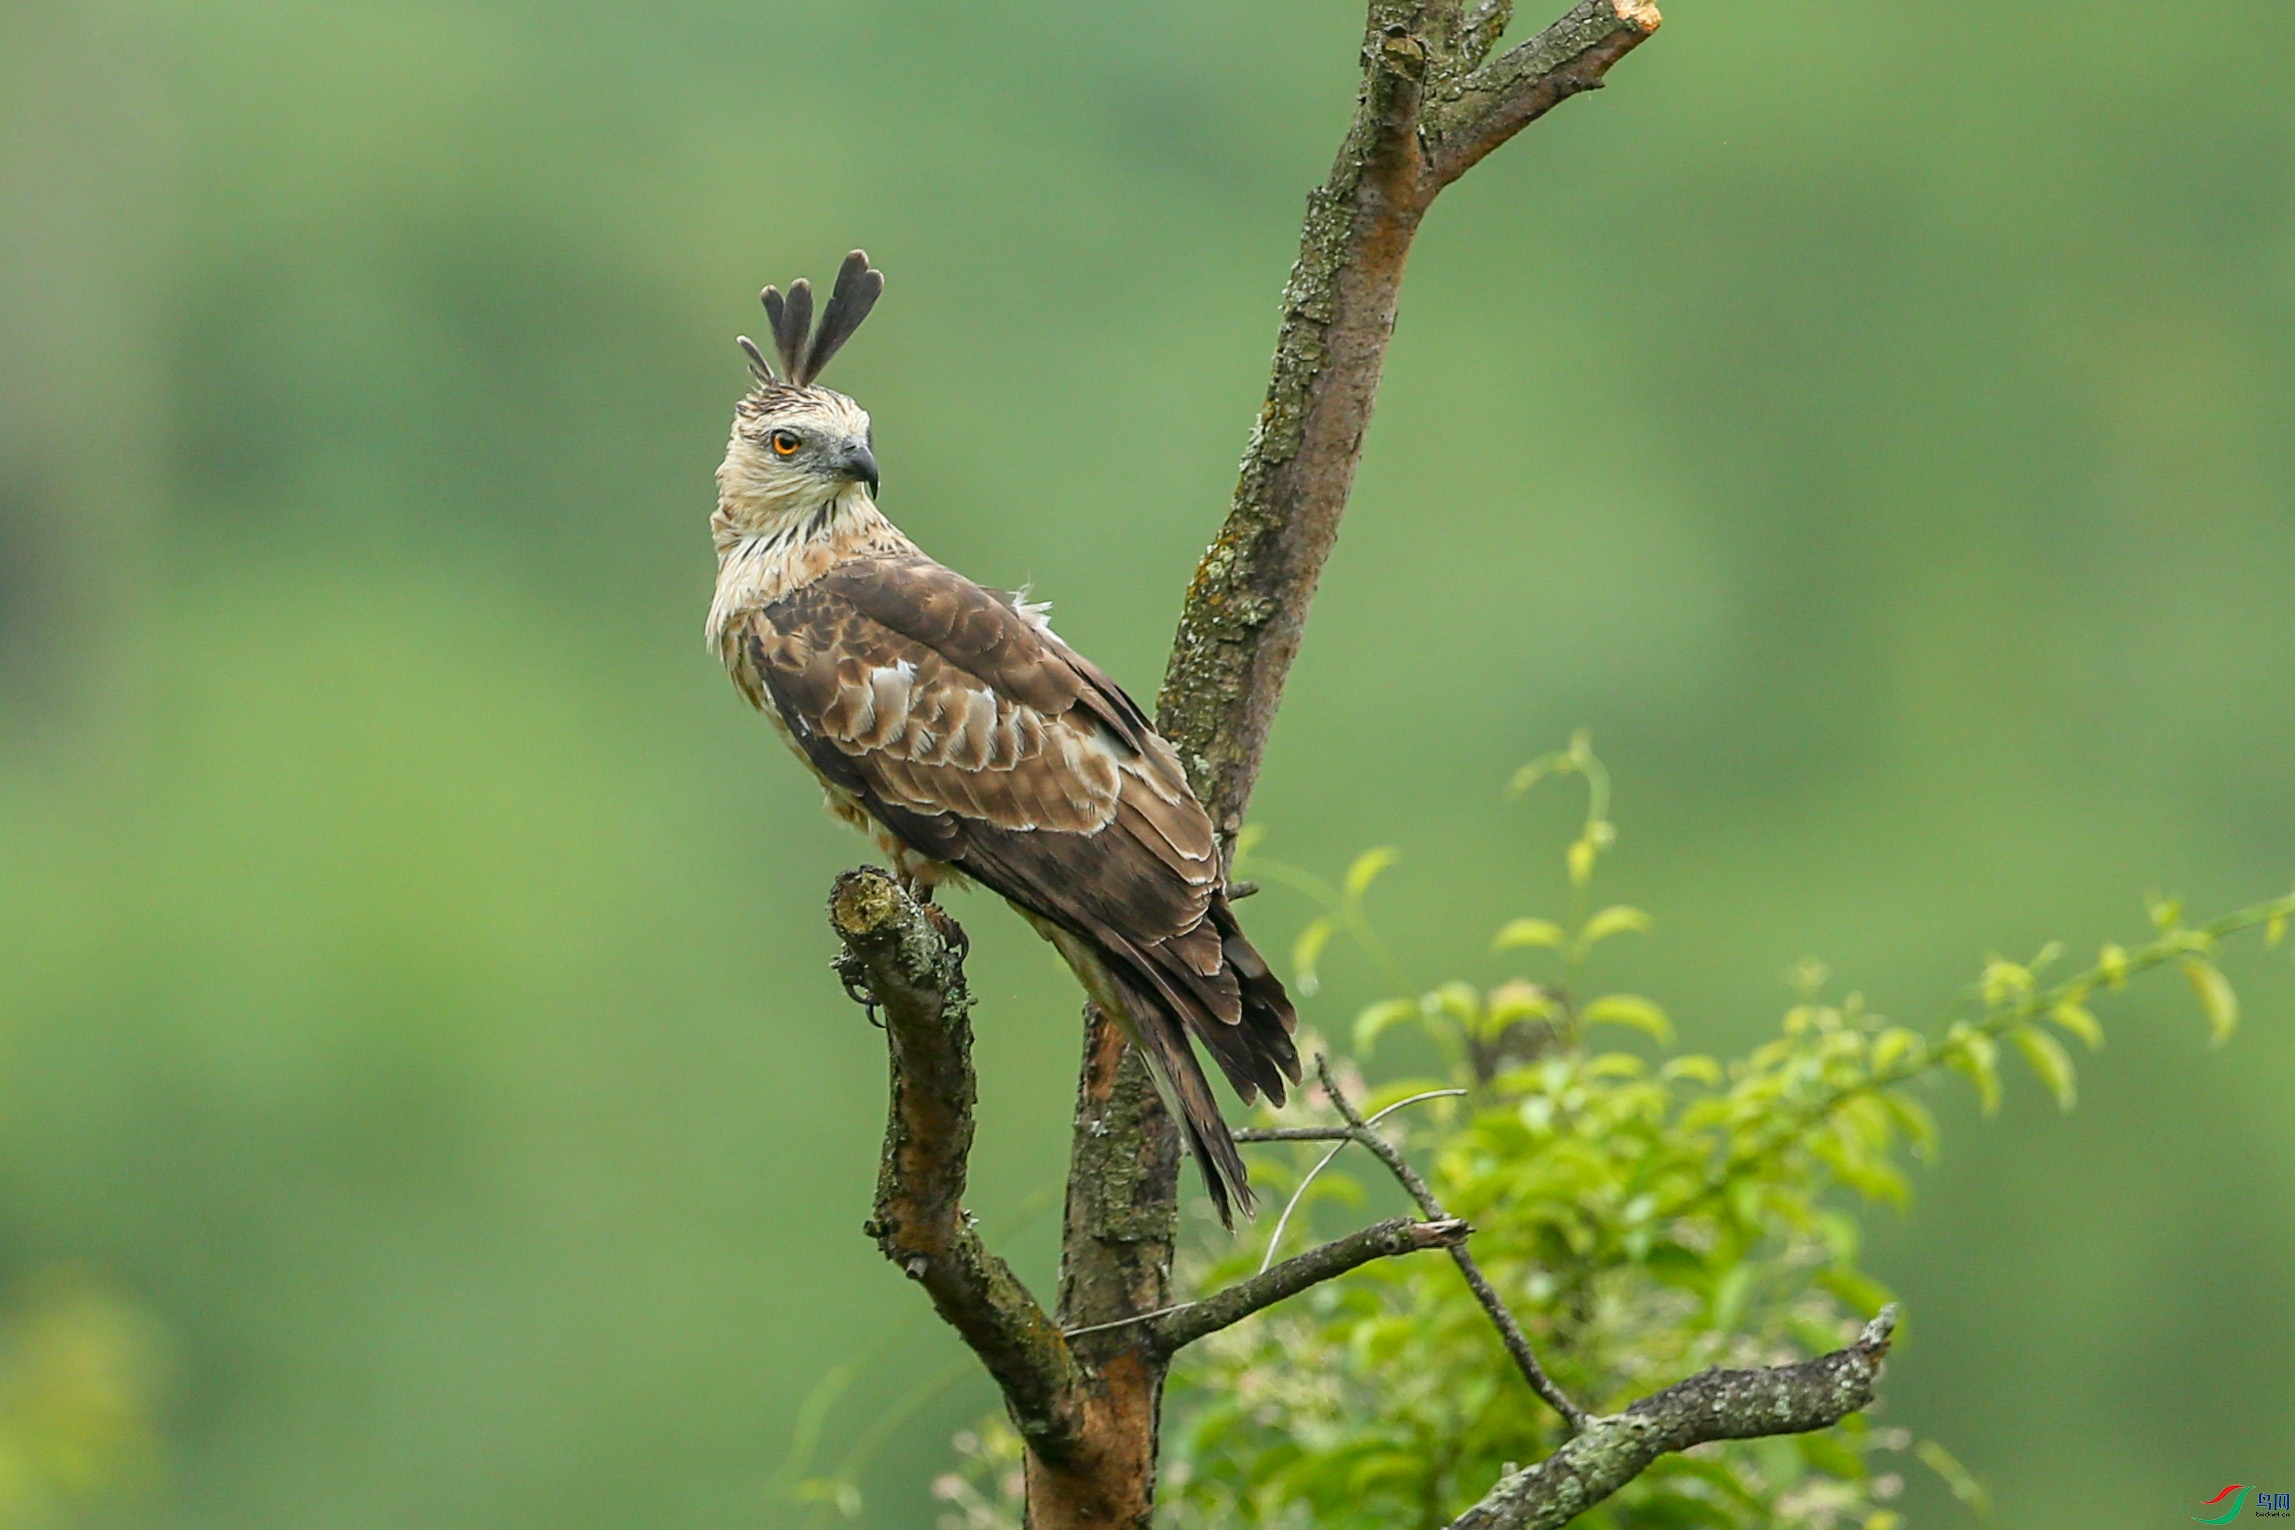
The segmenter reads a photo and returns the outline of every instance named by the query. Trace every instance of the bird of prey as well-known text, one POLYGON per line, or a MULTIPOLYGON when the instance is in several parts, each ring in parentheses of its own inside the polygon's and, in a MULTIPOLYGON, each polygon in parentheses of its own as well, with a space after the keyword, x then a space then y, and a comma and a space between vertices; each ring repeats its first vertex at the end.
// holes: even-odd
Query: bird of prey
POLYGON ((743 336, 754 384, 737 404, 711 528, 720 565, 706 635, 736 685, 823 783, 831 811, 873 835, 910 891, 929 901, 934 883, 977 883, 1002 896, 1052 944, 1144 1058, 1198 1163, 1222 1222, 1253 1203, 1244 1166, 1188 1038, 1207 1049, 1247 1104, 1262 1090, 1277 1104, 1300 1078, 1291 1001, 1230 910, 1216 835, 1169 745, 1127 693, 1055 635, 1042 604, 979 585, 929 558, 880 512, 870 415, 815 379, 875 304, 884 279, 857 250, 845 259, 815 331, 809 283, 762 291, 781 370, 743 336))

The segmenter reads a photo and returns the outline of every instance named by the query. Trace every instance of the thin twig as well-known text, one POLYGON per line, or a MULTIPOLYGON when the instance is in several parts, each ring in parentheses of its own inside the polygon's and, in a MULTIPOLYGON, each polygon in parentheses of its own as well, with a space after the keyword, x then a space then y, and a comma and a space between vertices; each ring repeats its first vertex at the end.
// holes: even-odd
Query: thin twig
MULTIPOLYGON (((1521 1328, 1462 1242, 1448 1251, 1498 1331, 1505 1346, 1531 1388, 1564 1418, 1574 1435, 1586 1427, 1590 1415, 1570 1398, 1544 1371, 1521 1328)), ((1353 1130, 1352 1138, 1380 1157, 1430 1222, 1449 1219, 1424 1181, 1393 1144, 1378 1135, 1344 1094, 1331 1070, 1327 1054, 1317 1054, 1317 1071, 1333 1104, 1353 1130)))
MULTIPOLYGON (((1353 1127, 1336 1132, 1336 1143, 1301 1181, 1287 1202, 1271 1235, 1258 1273, 1263 1274, 1269 1269, 1290 1217, 1301 1202, 1310 1184, 1336 1157, 1348 1141, 1357 1140, 1353 1127)), ((1462 1089, 1443 1089, 1417 1094, 1386 1107, 1370 1119, 1371 1126, 1409 1105, 1436 1098, 1460 1096, 1468 1092, 1462 1089)), ((1440 1220, 1430 1214, 1429 1220, 1440 1220)))
POLYGON ((1234 1131, 1233 1138, 1239 1144, 1250 1144, 1317 1141, 1346 1141, 1352 1139, 1352 1128, 1342 1126, 1310 1126, 1275 1128, 1247 1128, 1234 1131))
POLYGON ((1070 1338, 1127 1327, 1183 1311, 1194 1303, 1178 1303, 1151 1311, 1113 1320, 1063 1330, 1064 1336, 1070 1338))
POLYGON ((1433 1248, 1457 1248, 1472 1231, 1468 1223, 1456 1219, 1422 1222, 1398 1216, 1305 1252, 1211 1296, 1161 1315, 1155 1334, 1156 1345, 1167 1354, 1301 1292, 1376 1260, 1433 1248))
POLYGON ((1302 1179, 1285 1205, 1272 1232, 1257 1273, 1264 1274, 1270 1266, 1289 1219, 1316 1177, 1331 1164, 1351 1139, 1351 1134, 1347 1138, 1337 1141, 1302 1179))

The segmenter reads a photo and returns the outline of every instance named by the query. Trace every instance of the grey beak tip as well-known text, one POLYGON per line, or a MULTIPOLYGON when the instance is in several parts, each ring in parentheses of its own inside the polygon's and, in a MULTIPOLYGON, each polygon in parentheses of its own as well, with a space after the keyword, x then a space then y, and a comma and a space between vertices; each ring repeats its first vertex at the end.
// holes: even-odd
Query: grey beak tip
POLYGON ((865 447, 856 447, 847 453, 843 465, 846 475, 855 481, 867 483, 873 496, 878 492, 881 480, 878 465, 871 451, 865 447))

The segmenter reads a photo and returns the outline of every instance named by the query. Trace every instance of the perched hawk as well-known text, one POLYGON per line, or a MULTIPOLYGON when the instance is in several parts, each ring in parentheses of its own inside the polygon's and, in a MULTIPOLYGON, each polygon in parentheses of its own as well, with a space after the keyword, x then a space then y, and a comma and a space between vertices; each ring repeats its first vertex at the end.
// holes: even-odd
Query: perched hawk
POLYGON ((920 897, 938 881, 973 880, 1003 896, 1056 948, 1143 1054, 1197 1161, 1223 1221, 1253 1204, 1245 1169, 1189 1042, 1201 1041, 1247 1103, 1262 1089, 1277 1104, 1300 1077, 1292 1007, 1279 981, 1240 930, 1225 893, 1216 837, 1172 750, 1132 698, 1054 634, 1040 605, 976 584, 927 557, 877 510, 878 471, 867 412, 814 380, 874 305, 884 280, 859 251, 846 257, 815 333, 809 284, 763 291, 782 370, 743 337, 756 384, 738 404, 711 525, 720 566, 707 634, 735 683, 822 781, 832 810, 873 835, 920 897))

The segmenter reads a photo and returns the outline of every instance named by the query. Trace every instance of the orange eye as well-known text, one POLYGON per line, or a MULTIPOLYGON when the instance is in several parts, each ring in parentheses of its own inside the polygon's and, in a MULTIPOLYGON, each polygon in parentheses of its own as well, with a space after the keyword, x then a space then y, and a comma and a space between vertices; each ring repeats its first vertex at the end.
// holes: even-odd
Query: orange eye
POLYGON ((801 440, 799 436, 789 430, 775 430, 768 438, 772 449, 778 456, 785 457, 792 455, 800 448, 801 440))

